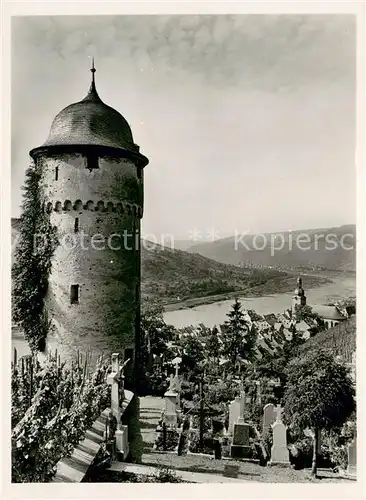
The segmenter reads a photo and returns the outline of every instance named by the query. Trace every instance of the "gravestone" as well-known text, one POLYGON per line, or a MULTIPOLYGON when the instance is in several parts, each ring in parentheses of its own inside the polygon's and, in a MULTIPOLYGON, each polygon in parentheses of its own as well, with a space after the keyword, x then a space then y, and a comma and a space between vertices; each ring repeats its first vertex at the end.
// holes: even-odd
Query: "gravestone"
POLYGON ((229 407, 229 424, 228 431, 231 435, 232 434, 234 430, 234 425, 235 423, 238 419, 240 415, 240 397, 237 396, 230 404, 229 407))
POLYGON ((126 425, 123 425, 121 420, 122 414, 122 405, 124 398, 124 382, 123 369, 129 360, 127 360, 121 367, 119 363, 119 353, 113 353, 111 357, 112 363, 112 372, 107 375, 107 384, 111 386, 111 415, 116 419, 115 442, 115 447, 119 460, 125 460, 129 452, 128 433, 128 429, 126 425))
POLYGON ((239 416, 237 420, 234 424, 233 437, 231 448, 231 458, 249 458, 251 455, 251 450, 249 438, 250 428, 249 424, 245 423, 244 419, 245 393, 246 392, 242 391, 239 400, 239 416))
POLYGON ((281 416, 282 411, 281 407, 277 404, 276 411, 276 421, 272 425, 273 440, 273 444, 271 450, 271 459, 268 465, 273 465, 290 466, 289 451, 287 447, 287 443, 286 426, 283 424, 281 416))
POLYGON ((180 358, 175 358, 174 362, 175 370, 175 374, 173 378, 171 376, 170 388, 168 389, 172 392, 176 392, 177 394, 177 409, 176 407, 177 418, 178 422, 182 420, 181 402, 180 398, 181 390, 181 382, 179 376, 179 372, 180 358))
POLYGON ((273 423, 274 423, 276 419, 275 414, 274 407, 275 406, 271 403, 264 405, 263 416, 263 428, 262 432, 263 438, 267 435, 273 423))
POLYGON ((357 474, 357 442, 355 437, 354 439, 348 446, 348 464, 347 471, 349 475, 356 476, 357 474))
POLYGON ((222 421, 214 418, 211 419, 212 423, 212 432, 214 436, 218 435, 222 436, 224 432, 224 425, 222 421))
POLYGON ((220 460, 222 459, 222 446, 221 439, 220 437, 216 437, 213 439, 214 457, 215 459, 220 460))
POLYGON ((170 382, 170 386, 168 390, 164 395, 165 401, 164 417, 164 421, 167 426, 171 428, 176 428, 178 420, 177 410, 178 394, 176 391, 172 390, 173 386, 173 378, 171 375, 170 382))
POLYGON ((260 405, 262 404, 262 389, 260 380, 258 380, 255 382, 256 386, 256 394, 257 404, 260 405))

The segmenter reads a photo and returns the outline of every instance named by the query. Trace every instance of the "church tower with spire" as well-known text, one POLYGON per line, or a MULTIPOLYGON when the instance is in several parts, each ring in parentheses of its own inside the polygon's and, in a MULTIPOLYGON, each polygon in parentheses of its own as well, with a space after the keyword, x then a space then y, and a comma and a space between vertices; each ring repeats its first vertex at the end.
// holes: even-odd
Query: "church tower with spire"
POLYGON ((94 63, 93 59, 91 86, 85 98, 64 108, 53 120, 48 138, 44 144, 30 151, 30 155, 41 174, 41 183, 45 202, 43 207, 49 215, 51 224, 56 227, 58 243, 53 256, 46 298, 46 306, 52 326, 47 343, 48 348, 57 348, 61 355, 69 356, 77 350, 95 354, 117 352, 131 359, 129 372, 132 379, 136 351, 140 342, 140 224, 143 213, 143 170, 149 160, 140 153, 139 147, 134 142, 130 126, 121 114, 101 100, 96 89, 94 63))
POLYGON ((305 306, 306 304, 306 297, 305 292, 302 285, 302 279, 300 275, 297 279, 297 287, 296 287, 292 301, 292 312, 294 315, 297 306, 305 306))

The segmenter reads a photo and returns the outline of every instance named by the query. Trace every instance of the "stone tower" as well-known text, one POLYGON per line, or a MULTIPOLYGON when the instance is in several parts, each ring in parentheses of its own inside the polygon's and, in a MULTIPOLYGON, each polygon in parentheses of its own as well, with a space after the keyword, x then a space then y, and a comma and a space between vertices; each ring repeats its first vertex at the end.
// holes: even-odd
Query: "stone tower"
POLYGON ((297 287, 294 294, 292 301, 292 313, 294 313, 296 308, 296 306, 302 306, 306 305, 306 297, 305 292, 302 286, 302 279, 300 275, 297 280, 297 287))
POLYGON ((130 127, 122 115, 101 100, 96 90, 94 60, 91 85, 85 99, 68 106, 57 114, 52 123, 48 139, 43 145, 30 151, 36 167, 42 172, 41 182, 45 201, 44 205, 52 223, 57 229, 58 245, 54 253, 46 300, 46 306, 53 326, 46 345, 68 357, 77 350, 91 351, 96 355, 115 351, 131 359, 130 373, 134 365, 136 351, 139 347, 140 311, 140 223, 143 213, 143 170, 149 160, 140 153, 138 146, 134 143, 130 127))

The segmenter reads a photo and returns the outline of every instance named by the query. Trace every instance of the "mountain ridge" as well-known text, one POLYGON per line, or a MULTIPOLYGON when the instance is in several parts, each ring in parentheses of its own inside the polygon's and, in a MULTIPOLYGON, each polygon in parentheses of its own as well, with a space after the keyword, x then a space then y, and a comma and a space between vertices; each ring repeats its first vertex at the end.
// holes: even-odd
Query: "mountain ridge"
POLYGON ((278 232, 259 234, 248 234, 228 237, 211 242, 197 243, 186 249, 191 253, 198 253, 206 257, 228 264, 239 265, 243 264, 258 267, 269 267, 287 270, 301 269, 343 271, 356 271, 356 225, 350 224, 337 227, 278 232), (278 248, 279 244, 283 244, 283 248, 278 248), (301 242, 301 237, 308 239, 301 242), (306 249, 305 244, 311 245, 306 249))

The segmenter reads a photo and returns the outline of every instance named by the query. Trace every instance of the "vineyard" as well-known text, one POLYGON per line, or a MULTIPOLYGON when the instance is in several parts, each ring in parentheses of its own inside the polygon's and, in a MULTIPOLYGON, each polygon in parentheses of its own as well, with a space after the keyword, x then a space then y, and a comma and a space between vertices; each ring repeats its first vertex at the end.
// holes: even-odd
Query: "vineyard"
POLYGON ((22 357, 18 362, 15 350, 12 365, 12 409, 11 413, 12 435, 12 482, 49 482, 56 471, 56 465, 61 458, 71 455, 73 449, 84 436, 88 429, 99 415, 110 403, 110 389, 106 382, 106 377, 110 369, 108 362, 100 357, 94 371, 90 372, 90 358, 86 356, 84 360, 79 353, 70 365, 61 362, 57 353, 49 356, 42 366, 34 356, 22 357))

